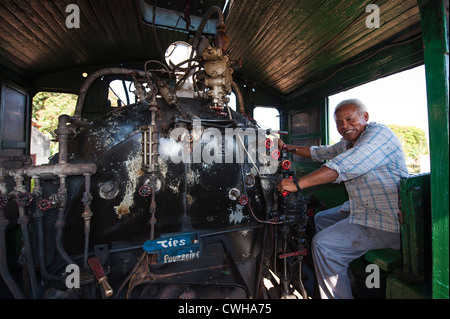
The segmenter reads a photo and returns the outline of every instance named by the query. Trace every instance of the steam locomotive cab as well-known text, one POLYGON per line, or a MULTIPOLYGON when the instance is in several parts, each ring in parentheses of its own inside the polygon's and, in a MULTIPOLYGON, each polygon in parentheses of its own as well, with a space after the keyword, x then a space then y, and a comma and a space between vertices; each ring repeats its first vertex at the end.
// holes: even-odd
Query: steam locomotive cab
MULTIPOLYGON (((332 97, 363 84, 425 65, 429 135, 430 173, 408 176, 399 182, 401 250, 371 250, 349 264, 353 273, 352 292, 355 298, 448 298, 448 87, 448 0, 347 1, 238 1, 226 0, 180 1, 123 0, 83 1, 38 0, 31 2, 8 1, 0 4, 0 291, 0 298, 33 299, 295 299, 319 298, 310 247, 315 232, 314 217, 316 212, 341 205, 350 199, 343 182, 332 182, 280 194, 277 188, 281 180, 301 178, 324 165, 278 145, 280 137, 287 145, 306 147, 336 143, 332 139, 332 97), (50 134, 58 150, 44 163, 34 161, 32 149, 33 111, 40 94, 74 94, 75 113, 62 112, 50 134), (258 108, 276 110, 279 127, 255 119, 258 108), (368 268, 382 271, 376 274, 381 285, 367 285, 368 268)), ((418 160, 424 143, 410 148, 418 160)))
MULTIPOLYGON (((216 36, 208 39, 197 32, 193 49, 184 53, 185 59, 175 64, 168 58, 167 66, 157 61, 148 61, 141 70, 118 68, 101 69, 88 76, 82 85, 74 116, 61 115, 55 132, 60 152, 47 164, 2 170, 2 180, 15 178, 14 191, 2 192, 2 203, 15 202, 20 216, 33 216, 30 221, 23 221, 24 251, 30 275, 31 294, 36 298, 261 298, 266 293, 261 286, 263 276, 268 276, 267 261, 273 261, 273 270, 281 277, 284 297, 293 296, 293 280, 305 298, 306 294, 301 277, 301 262, 310 253, 306 229, 311 226, 307 210, 315 203, 301 194, 278 194, 275 186, 281 178, 295 178, 285 151, 279 151, 277 140, 280 132, 262 129, 245 114, 239 89, 232 79, 233 68, 237 65, 226 53, 228 42, 223 21, 219 20, 216 36), (135 103, 122 106, 90 121, 89 99, 99 80, 124 77, 132 83, 135 103), (238 113, 228 106, 231 91, 238 96, 238 113), (33 181, 33 190, 26 187, 29 181, 33 181)), ((167 49, 169 58, 176 48, 189 49, 190 45, 178 42, 167 49)), ((12 291, 19 295, 18 289, 12 285, 12 291)))

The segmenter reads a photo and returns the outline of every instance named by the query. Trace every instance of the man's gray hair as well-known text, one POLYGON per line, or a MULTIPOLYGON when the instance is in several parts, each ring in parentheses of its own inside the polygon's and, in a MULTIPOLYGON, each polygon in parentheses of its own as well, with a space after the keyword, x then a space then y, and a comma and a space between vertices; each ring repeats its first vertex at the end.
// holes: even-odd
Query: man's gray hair
POLYGON ((365 112, 368 112, 366 106, 358 99, 348 99, 340 102, 336 107, 334 112, 335 116, 338 110, 339 112, 339 109, 347 105, 353 105, 357 107, 359 113, 361 114, 365 112))

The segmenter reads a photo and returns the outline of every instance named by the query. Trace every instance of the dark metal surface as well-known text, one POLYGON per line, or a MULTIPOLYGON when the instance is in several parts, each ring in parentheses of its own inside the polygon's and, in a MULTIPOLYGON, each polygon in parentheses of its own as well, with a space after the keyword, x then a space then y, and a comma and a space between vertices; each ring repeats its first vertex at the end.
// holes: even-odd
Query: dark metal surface
MULTIPOLYGON (((91 221, 91 246, 116 241, 137 242, 142 244, 149 239, 150 229, 149 225, 151 196, 144 196, 138 192, 150 177, 141 168, 141 126, 150 123, 150 113, 147 103, 141 103, 122 108, 95 121, 68 143, 68 156, 72 164, 90 162, 97 164, 97 173, 93 175, 91 191, 94 197, 90 206, 93 213, 91 221)), ((261 194, 258 184, 250 187, 244 183, 244 178, 251 169, 253 164, 203 163, 174 163, 160 156, 158 174, 162 186, 156 193, 156 225, 155 238, 159 238, 160 234, 198 230, 203 234, 213 232, 253 227, 258 224, 249 214, 245 207, 240 205, 238 201, 230 199, 229 193, 232 188, 247 187, 248 197, 252 199, 252 206, 256 215, 262 218, 262 209, 261 194)), ((65 244, 69 253, 80 253, 83 245, 83 220, 81 216, 83 209, 83 178, 75 176, 67 179, 67 184, 69 195, 68 209, 66 213, 65 244)), ((190 111, 198 116, 215 124, 221 119, 214 119, 214 111, 208 108, 208 100, 194 99, 181 99, 183 110, 190 111)), ((165 139, 170 122, 177 112, 160 101, 161 111, 156 119, 160 132, 160 139, 165 139)), ((254 250, 250 239, 249 245, 237 241, 232 251, 242 252, 240 259, 252 258, 251 254, 254 250)), ((59 187, 49 185, 43 197, 46 198, 59 187)), ((245 118, 234 112, 235 117, 243 124, 247 122, 245 118)), ((50 210, 49 215, 55 214, 50 210)))

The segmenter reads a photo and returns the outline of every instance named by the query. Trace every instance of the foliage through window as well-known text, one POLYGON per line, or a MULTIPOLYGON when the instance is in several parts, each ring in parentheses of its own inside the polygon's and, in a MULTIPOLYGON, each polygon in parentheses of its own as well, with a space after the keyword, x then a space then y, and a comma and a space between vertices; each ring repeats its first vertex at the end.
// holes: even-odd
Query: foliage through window
MULTIPOLYGON (((63 114, 71 116, 74 114, 78 96, 74 94, 61 93, 55 92, 39 92, 33 97, 32 110, 32 125, 37 128, 38 131, 51 140, 55 138, 54 132, 57 128, 58 124, 58 117, 63 114)), ((58 150, 58 143, 50 143, 51 155, 55 154, 58 150)))

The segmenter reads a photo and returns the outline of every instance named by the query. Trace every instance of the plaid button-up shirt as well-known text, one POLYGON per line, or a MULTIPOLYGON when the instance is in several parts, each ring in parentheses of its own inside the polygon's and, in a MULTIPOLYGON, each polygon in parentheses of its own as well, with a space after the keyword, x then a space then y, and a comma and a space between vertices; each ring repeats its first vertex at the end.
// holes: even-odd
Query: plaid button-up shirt
POLYGON ((348 148, 348 142, 342 138, 340 142, 330 146, 311 146, 311 156, 314 161, 331 160, 324 165, 336 171, 339 175, 334 183, 344 182, 349 196, 349 205, 350 211, 349 222, 363 225, 391 232, 400 232, 400 227, 398 219, 399 210, 399 183, 401 178, 409 175, 406 166, 404 153, 400 142, 392 130, 384 125, 371 122, 361 134, 352 148, 348 148))

